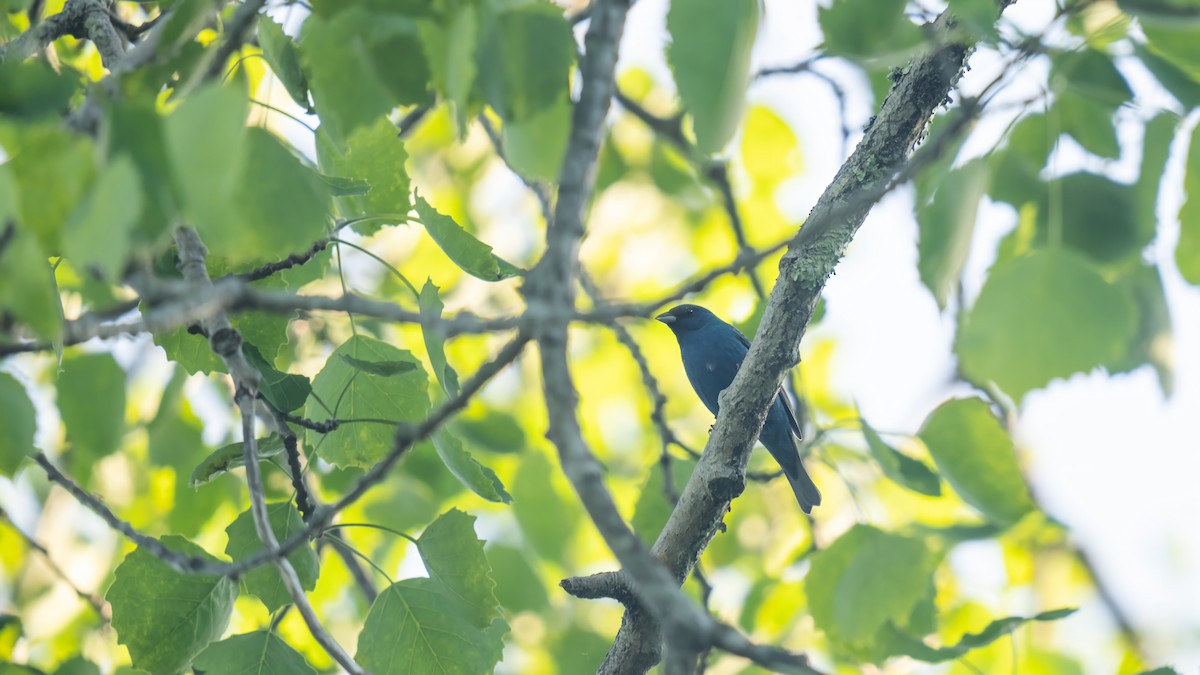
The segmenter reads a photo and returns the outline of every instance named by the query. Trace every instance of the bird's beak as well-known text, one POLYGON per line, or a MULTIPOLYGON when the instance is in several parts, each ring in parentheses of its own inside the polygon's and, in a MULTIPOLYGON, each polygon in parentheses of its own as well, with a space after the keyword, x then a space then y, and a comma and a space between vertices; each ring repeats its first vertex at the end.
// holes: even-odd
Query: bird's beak
POLYGON ((677 319, 675 316, 669 313, 664 313, 655 317, 656 320, 668 325, 673 324, 677 319))

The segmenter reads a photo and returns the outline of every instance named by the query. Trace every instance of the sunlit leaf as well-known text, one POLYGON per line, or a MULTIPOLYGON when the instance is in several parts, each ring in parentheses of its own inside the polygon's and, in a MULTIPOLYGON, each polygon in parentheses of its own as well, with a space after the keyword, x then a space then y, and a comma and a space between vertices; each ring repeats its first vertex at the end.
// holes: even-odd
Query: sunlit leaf
POLYGON ((338 358, 356 370, 381 377, 392 377, 416 370, 418 366, 416 362, 403 361, 399 360, 374 362, 353 357, 346 354, 338 354, 338 358))
POLYGON ((699 151, 706 154, 717 152, 727 144, 738 127, 745 103, 745 94, 750 78, 750 56, 757 32, 761 10, 759 0, 673 0, 667 16, 667 27, 671 40, 667 53, 667 59, 673 71, 680 96, 692 118, 699 151))
POLYGON ((196 672, 203 675, 226 673, 235 673, 239 675, 315 675, 315 671, 301 655, 274 633, 266 630, 231 636, 206 648, 193 662, 196 672))
POLYGON ((916 492, 929 496, 939 496, 942 492, 938 475, 924 463, 900 452, 884 441, 877 431, 862 420, 862 429, 871 453, 879 464, 884 474, 893 481, 916 492))
POLYGON ((1179 212, 1180 232, 1175 252, 1175 260, 1181 274, 1189 283, 1200 286, 1200 127, 1193 131, 1187 156, 1184 183, 1186 198, 1179 212))
POLYGON ((970 651, 987 645, 1002 637, 1010 634, 1022 625, 1031 621, 1043 622, 1061 620, 1075 613, 1075 608, 1065 608, 1040 613, 1030 617, 1011 616, 992 621, 981 631, 964 635, 956 645, 938 648, 929 646, 924 642, 893 627, 894 636, 903 646, 903 653, 924 662, 939 663, 960 658, 970 651))
MULTIPOLYGON (((212 480, 222 474, 237 468, 244 466, 244 451, 243 442, 239 441, 222 447, 213 452, 193 470, 189 483, 192 487, 196 487, 212 480)), ((278 455, 284 451, 285 447, 283 440, 280 436, 274 434, 257 440, 257 449, 260 460, 265 460, 278 455)))
POLYGON ((477 539, 474 528, 475 518, 456 509, 451 509, 441 515, 425 529, 417 541, 418 550, 431 578, 443 591, 457 599, 468 611, 468 618, 477 628, 484 629, 499 615, 498 602, 494 593, 495 583, 491 577, 490 565, 484 554, 483 542, 477 539))
POLYGON ((125 431, 126 371, 117 364, 111 353, 93 353, 69 357, 64 360, 58 382, 58 404, 71 446, 71 465, 85 477, 89 475, 94 462, 118 449, 125 431))
POLYGON ((987 163, 978 158, 949 172, 936 191, 931 204, 918 210, 919 239, 918 248, 918 268, 922 282, 933 294, 940 308, 944 310, 949 299, 957 287, 970 250, 978 209, 991 176, 987 163))
POLYGON ((8 373, 0 373, 0 475, 12 477, 25 458, 33 453, 36 428, 36 414, 24 386, 8 373))
POLYGON ((9 59, 0 63, 0 115, 28 119, 49 115, 63 114, 67 111, 69 99, 80 86, 80 75, 69 68, 60 73, 38 60, 25 60, 9 59))
POLYGON ((359 637, 355 660, 377 675, 469 675, 490 671, 498 659, 492 656, 485 633, 472 623, 470 611, 442 591, 434 579, 416 578, 397 582, 380 593, 368 614, 359 637))
MULTIPOLYGON (((127 647, 134 666, 148 673, 174 673, 183 669, 210 643, 220 638, 229 622, 237 592, 237 583, 228 577, 179 573, 148 551, 137 548, 116 568, 115 577, 105 596, 112 608, 112 624, 119 642, 127 647)), ((163 543, 173 550, 215 561, 196 545, 180 537, 170 536, 162 538, 163 543)))
POLYGON ((545 559, 561 563, 565 558, 578 524, 583 515, 576 503, 568 502, 554 486, 553 477, 556 470, 541 453, 531 452, 522 459, 512 484, 514 514, 529 544, 545 559))
POLYGON ((439 456, 453 475, 465 486, 480 497, 492 502, 511 503, 512 499, 497 475, 489 468, 481 464, 466 451, 459 440, 444 430, 440 430, 434 433, 432 440, 439 456))
MULTIPOLYGON (((247 592, 259 598, 271 613, 292 601, 283 581, 274 565, 266 564, 246 572, 241 579, 247 592)), ((233 561, 241 560, 263 549, 263 545, 257 533, 251 512, 247 510, 240 514, 226 529, 228 541, 225 551, 233 561)), ((269 520, 277 541, 284 541, 304 527, 304 522, 291 501, 267 504, 269 520)), ((303 588, 310 591, 314 589, 319 573, 319 561, 312 546, 305 544, 286 556, 298 577, 303 588)))
POLYGON ((836 0, 829 7, 818 7, 818 17, 829 53, 860 58, 889 56, 888 61, 900 61, 890 53, 903 53, 919 44, 922 38, 920 30, 908 20, 904 13, 906 2, 902 0, 836 0))
POLYGON ((344 197, 336 200, 339 213, 344 219, 370 215, 391 216, 354 225, 356 231, 365 234, 374 233, 386 223, 403 223, 411 207, 410 180, 405 167, 407 153, 394 125, 385 118, 381 117, 352 133, 346 141, 344 150, 339 150, 326 136, 323 130, 318 130, 317 143, 318 157, 323 170, 333 176, 364 181, 369 184, 369 190, 365 195, 344 197))
POLYGON ((427 390, 427 376, 411 354, 369 337, 357 336, 344 343, 333 352, 312 383, 312 393, 305 407, 305 417, 318 422, 333 418, 356 421, 342 423, 337 429, 323 435, 311 430, 306 431, 306 446, 315 448, 324 459, 336 465, 369 467, 384 457, 393 446, 395 435, 394 423, 423 419, 430 406, 427 390), (353 363, 371 364, 369 369, 359 369, 353 363), (370 368, 392 374, 375 374, 370 368), (399 366, 401 362, 411 363, 414 367, 399 366))
POLYGON ((1004 525, 1012 524, 1035 508, 1017 463, 1013 442, 999 421, 980 398, 950 400, 938 407, 926 420, 919 434, 942 474, 960 496, 994 522, 1004 525))
POLYGON ((813 620, 831 639, 850 644, 871 642, 879 630, 889 622, 906 623, 914 609, 930 592, 928 581, 937 564, 937 558, 923 540, 885 532, 869 526, 857 525, 837 539, 834 543, 816 554, 805 583, 813 620))
POLYGON ((126 260, 130 257, 130 234, 137 222, 142 210, 142 192, 136 168, 129 157, 121 156, 102 171, 89 192, 81 201, 65 227, 64 252, 81 269, 96 269, 109 280, 120 280, 126 260))
MULTIPOLYGON (((456 396, 459 391, 459 380, 456 372, 448 363, 444 352, 446 338, 444 332, 434 327, 426 326, 422 330, 424 341, 435 376, 448 396, 456 396)), ((423 318, 433 320, 440 319, 444 305, 439 296, 439 288, 433 284, 431 278, 427 280, 420 292, 419 299, 420 310, 423 318)))
POLYGON ((562 9, 550 3, 535 2, 512 4, 488 22, 478 52, 478 83, 488 104, 507 121, 528 120, 536 113, 561 100, 568 91, 568 76, 577 48, 569 26, 563 17, 562 9))
POLYGON ((996 264, 958 333, 955 349, 967 376, 980 383, 991 381, 1015 399, 1058 378, 1122 362, 1136 331, 1136 310, 1127 291, 1105 281, 1085 259, 1066 250, 1042 250, 996 264))
POLYGON ((291 98, 302 108, 311 112, 311 107, 308 100, 308 87, 305 75, 301 67, 299 51, 294 41, 284 33, 282 27, 267 15, 259 14, 257 21, 257 36, 265 58, 291 98))
POLYGON ((480 241, 464 229, 450 217, 440 213, 427 203, 421 196, 417 194, 415 207, 420 219, 430 236, 454 263, 469 274, 486 281, 499 281, 519 274, 521 270, 493 254, 490 246, 480 241))

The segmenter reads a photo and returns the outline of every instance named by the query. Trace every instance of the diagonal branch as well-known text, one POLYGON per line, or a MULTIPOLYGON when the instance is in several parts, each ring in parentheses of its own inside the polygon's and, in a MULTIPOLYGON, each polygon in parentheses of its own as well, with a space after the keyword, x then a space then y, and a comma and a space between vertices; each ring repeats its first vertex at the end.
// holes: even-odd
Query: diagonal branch
MULTIPOLYGON (((721 524, 730 504, 744 489, 746 462, 783 376, 798 361, 799 344, 823 287, 875 201, 901 180, 909 178, 929 152, 909 160, 910 152, 923 137, 928 121, 942 104, 960 75, 969 51, 965 45, 948 43, 952 18, 946 13, 929 26, 938 47, 915 58, 903 72, 862 141, 818 201, 805 224, 780 262, 780 275, 766 305, 759 332, 731 387, 722 393, 719 417, 700 461, 652 550, 681 584, 721 524)), ((641 672, 658 661, 659 640, 646 638, 657 634, 657 627, 643 608, 627 608, 616 642, 609 654, 610 672, 641 672)))
MULTIPOLYGON (((678 584, 623 520, 602 479, 602 469, 584 441, 576 412, 578 400, 567 361, 568 315, 574 307, 579 244, 584 232, 584 209, 594 187, 595 167, 604 121, 615 90, 614 78, 618 46, 629 4, 628 0, 597 0, 591 6, 590 23, 585 39, 585 55, 581 63, 581 94, 573 111, 571 132, 560 178, 555 215, 547 234, 547 252, 528 276, 523 290, 531 310, 553 318, 534 327, 542 362, 544 396, 550 421, 547 436, 557 448, 562 468, 608 546, 633 580, 632 591, 664 626, 669 654, 667 673, 692 672, 698 656, 709 646, 716 645, 770 667, 785 666, 798 672, 811 672, 804 656, 753 644, 734 629, 719 624, 680 591, 678 584)), ((633 672, 612 669, 611 659, 601 668, 602 672, 633 672)), ((660 641, 656 629, 652 641, 660 641)))

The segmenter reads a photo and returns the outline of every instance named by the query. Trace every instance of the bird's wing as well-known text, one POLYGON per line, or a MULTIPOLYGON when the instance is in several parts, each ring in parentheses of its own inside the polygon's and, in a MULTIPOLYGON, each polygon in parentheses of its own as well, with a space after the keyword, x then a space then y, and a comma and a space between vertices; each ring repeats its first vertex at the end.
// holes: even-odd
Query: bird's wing
MULTIPOLYGON (((783 402, 784 409, 785 409, 790 427, 797 439, 802 439, 802 432, 797 422, 791 400, 784 388, 782 386, 777 393, 777 399, 783 402)), ((738 340, 749 350, 751 344, 750 340, 735 327, 733 327, 738 340)))
POLYGON ((782 401, 785 409, 790 427, 797 439, 803 439, 802 432, 797 422, 791 401, 785 389, 781 387, 777 394, 777 398, 782 401))

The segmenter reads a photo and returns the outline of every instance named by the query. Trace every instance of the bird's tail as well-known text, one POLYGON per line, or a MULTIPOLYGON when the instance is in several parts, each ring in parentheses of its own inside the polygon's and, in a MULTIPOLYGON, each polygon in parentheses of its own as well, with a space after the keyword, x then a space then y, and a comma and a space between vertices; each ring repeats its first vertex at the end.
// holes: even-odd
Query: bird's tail
POLYGON ((813 507, 820 505, 822 497, 817 487, 804 468, 800 465, 798 475, 785 474, 803 512, 807 514, 811 513, 813 507))

